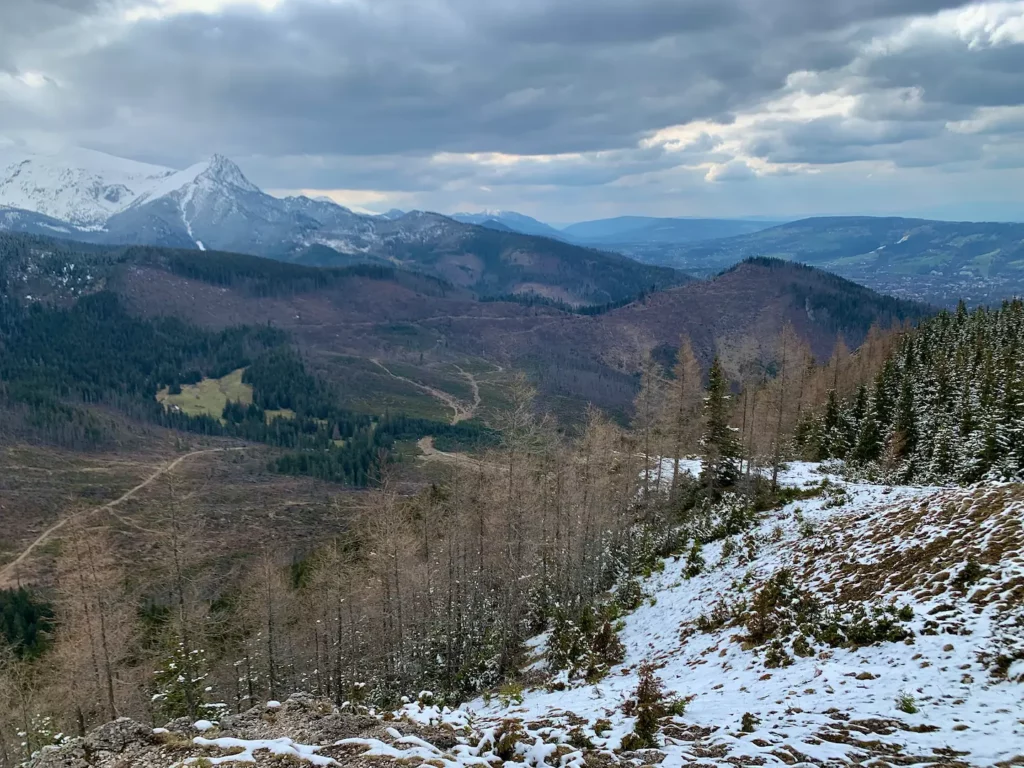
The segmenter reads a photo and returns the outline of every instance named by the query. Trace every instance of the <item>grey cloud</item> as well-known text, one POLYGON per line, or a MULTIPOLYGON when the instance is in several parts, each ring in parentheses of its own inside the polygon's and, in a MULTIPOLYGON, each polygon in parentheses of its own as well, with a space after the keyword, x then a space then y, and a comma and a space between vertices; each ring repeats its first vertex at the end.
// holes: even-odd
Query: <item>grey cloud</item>
POLYGON ((551 158, 543 162, 526 161, 508 165, 478 163, 456 157, 440 162, 423 155, 389 156, 255 157, 242 160, 245 171, 258 183, 285 189, 308 188, 378 188, 401 192, 462 186, 510 187, 525 186, 585 187, 608 184, 627 177, 664 171, 681 166, 728 159, 708 150, 710 143, 701 142, 698 147, 680 152, 670 152, 661 147, 621 150, 599 154, 551 158))
POLYGON ((927 103, 971 107, 1012 105, 1024 102, 1024 81, 1019 74, 1024 71, 1024 45, 1011 45, 988 48, 981 47, 969 48, 966 42, 942 39, 901 52, 871 60, 864 72, 875 87, 920 87, 927 103))
POLYGON ((845 14, 823 16, 806 0, 766 4, 745 0, 579 0, 484 3, 473 0, 423 3, 401 0, 341 4, 291 0, 270 15, 237 9, 215 16, 185 15, 136 25, 124 38, 83 56, 55 61, 56 75, 70 90, 88 97, 68 100, 65 119, 93 143, 151 153, 158 144, 170 159, 198 151, 197 138, 231 153, 395 154, 441 150, 552 153, 623 148, 659 128, 698 118, 725 118, 779 88, 793 70, 839 66, 852 60, 857 48, 840 38, 807 37, 803 31, 891 14, 881 3, 853 2, 845 14), (118 109, 128 120, 111 120, 118 109), (807 25, 792 22, 808 14, 807 25))
MULTIPOLYGON (((974 50, 949 39, 924 39, 907 50, 867 57, 864 43, 894 30, 901 18, 967 4, 956 0, 408 0, 335 3, 322 0, 285 0, 270 14, 239 6, 215 15, 182 15, 142 23, 82 52, 64 44, 70 34, 92 35, 81 21, 108 13, 114 0, 0 0, 0 14, 16 4, 32 9, 17 31, 0 25, 0 72, 38 68, 59 82, 59 95, 38 108, 6 103, 0 90, 0 133, 62 132, 71 142, 180 167, 215 151, 236 157, 259 184, 275 188, 384 188, 467 204, 463 196, 487 186, 511 196, 526 188, 545 201, 549 190, 572 189, 572 194, 600 206, 599 188, 624 200, 648 182, 662 194, 688 194, 704 185, 724 189, 679 166, 718 162, 715 179, 754 178, 749 168, 720 153, 717 139, 705 135, 681 152, 637 149, 638 142, 661 128, 697 119, 726 122, 783 92, 790 74, 805 72, 800 86, 811 92, 841 91, 859 96, 852 117, 762 124, 745 143, 746 151, 773 162, 829 165, 883 159, 903 167, 954 166, 975 160, 1012 166, 1013 143, 986 152, 993 134, 1012 136, 1018 129, 1010 120, 982 136, 950 135, 945 122, 970 118, 977 106, 1024 103, 1024 46, 974 50), (507 166, 431 162, 429 155, 438 152, 583 153, 582 157, 507 166)), ((783 183, 760 175, 744 191, 783 183)))

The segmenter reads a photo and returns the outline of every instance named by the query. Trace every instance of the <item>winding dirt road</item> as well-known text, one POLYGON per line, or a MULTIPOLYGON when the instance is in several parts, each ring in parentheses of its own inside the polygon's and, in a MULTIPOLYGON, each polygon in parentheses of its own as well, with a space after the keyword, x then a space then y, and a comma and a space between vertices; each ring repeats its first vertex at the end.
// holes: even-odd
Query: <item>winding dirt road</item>
POLYGON ((372 362, 393 378, 415 387, 425 392, 453 410, 452 425, 473 418, 481 402, 478 384, 472 373, 467 372, 460 367, 456 366, 462 375, 469 383, 473 393, 474 401, 473 405, 467 405, 449 393, 394 373, 379 360, 373 357, 372 362))
POLYGON ((231 447, 197 450, 183 455, 163 466, 140 483, 117 498, 98 507, 73 513, 62 518, 44 531, 21 552, 18 557, 0 569, 0 589, 9 586, 12 581, 12 575, 16 573, 18 566, 25 561, 34 550, 43 544, 55 533, 71 521, 83 515, 110 510, 128 499, 164 475, 172 471, 186 459, 205 454, 235 450, 241 450, 245 447, 231 447))

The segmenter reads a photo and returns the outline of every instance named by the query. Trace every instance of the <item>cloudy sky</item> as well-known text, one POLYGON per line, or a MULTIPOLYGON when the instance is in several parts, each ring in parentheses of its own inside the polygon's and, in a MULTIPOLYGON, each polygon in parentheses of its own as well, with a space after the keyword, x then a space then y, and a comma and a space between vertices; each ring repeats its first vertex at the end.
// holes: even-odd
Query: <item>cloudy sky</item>
POLYGON ((235 159, 255 183, 276 193, 303 190, 375 210, 416 207, 444 211, 509 208, 557 222, 630 213, 658 215, 785 216, 826 213, 906 214, 1024 220, 1024 1, 967 3, 956 0, 0 0, 0 142, 37 149, 77 145, 180 168, 217 151, 235 159))

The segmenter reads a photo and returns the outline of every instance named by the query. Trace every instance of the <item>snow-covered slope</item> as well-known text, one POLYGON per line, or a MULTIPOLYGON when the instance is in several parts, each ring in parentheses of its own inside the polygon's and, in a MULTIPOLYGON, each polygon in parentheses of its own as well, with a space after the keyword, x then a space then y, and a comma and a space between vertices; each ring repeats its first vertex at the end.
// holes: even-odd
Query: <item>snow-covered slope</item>
MULTIPOLYGON (((793 503, 770 515, 748 534, 704 547, 704 572, 687 578, 687 559, 666 562, 665 570, 645 583, 648 602, 626 618, 619 636, 626 649, 625 661, 594 685, 561 677, 523 693, 522 700, 480 699, 449 715, 412 703, 401 714, 412 720, 461 722, 468 714, 477 740, 507 729, 510 718, 524 724, 518 760, 535 765, 581 765, 585 753, 612 756, 636 722, 623 709, 637 688, 639 665, 652 662, 669 696, 688 700, 685 714, 662 721, 659 752, 633 753, 640 761, 675 768, 688 765, 902 765, 932 763, 948 765, 1010 765, 1024 758, 1024 487, 1012 485, 970 489, 887 487, 846 483, 832 477, 833 484, 821 497, 793 503), (812 602, 818 613, 798 630, 781 627, 771 641, 751 639, 755 618, 778 620, 796 614, 812 602), (847 641, 830 645, 814 637, 812 624, 825 633, 835 627, 847 641)), ((487 749, 432 755, 448 768, 475 764, 487 749)), ((368 753, 410 758, 418 747, 367 740, 368 753)), ((820 480, 812 465, 795 465, 784 479, 793 485, 808 486, 820 480)), ((541 658, 545 637, 532 644, 541 658)))
MULTIPOLYGON (((626 661, 597 685, 569 684, 565 691, 531 690, 518 707, 475 701, 478 726, 513 716, 567 733, 582 717, 584 732, 598 745, 615 748, 634 723, 621 709, 636 688, 638 665, 653 661, 670 695, 691 698, 685 714, 663 729, 665 767, 694 762, 788 764, 801 761, 857 763, 893 755, 908 763, 960 755, 968 764, 989 765, 1024 755, 1024 726, 1021 705, 1024 695, 1024 489, 1018 485, 979 489, 893 488, 837 482, 837 489, 818 499, 796 502, 769 516, 747 536, 704 547, 705 572, 687 579, 685 559, 671 563, 645 586, 651 601, 626 618, 620 637, 626 648, 626 661), (756 605, 765 584, 783 569, 792 575, 793 595, 811 595, 842 625, 864 608, 869 624, 887 605, 913 613, 907 620, 881 614, 914 633, 908 640, 872 643, 852 650, 811 641, 801 656, 792 646, 795 635, 780 636, 781 660, 750 640, 748 627, 729 618, 741 603, 756 605), (962 577, 969 558, 982 568, 976 584, 962 577), (749 734, 741 731, 745 712, 757 726, 749 734), (609 727, 599 735, 593 725, 606 718, 609 727)), ((799 485, 817 481, 809 465, 796 465, 786 479, 799 485)))
POLYGON ((172 743, 179 761, 189 753, 218 763, 236 760, 270 766, 283 756, 297 765, 462 768, 492 768, 501 764, 549 768, 582 768, 660 764, 664 768, 691 766, 1007 766, 1024 764, 1024 485, 992 485, 974 488, 894 487, 847 483, 833 476, 825 487, 816 465, 795 464, 783 476, 784 484, 821 492, 768 514, 748 532, 704 546, 700 570, 691 556, 666 560, 664 570, 643 583, 648 600, 623 620, 619 633, 626 659, 596 683, 543 674, 544 635, 529 643, 538 658, 530 673, 535 685, 519 693, 512 688, 453 710, 433 704, 428 691, 393 712, 354 716, 351 708, 301 695, 213 723, 177 723, 153 731, 124 719, 41 755, 32 768, 74 768, 87 746, 102 759, 89 764, 105 768, 129 764, 147 768, 170 764, 172 743), (621 744, 637 723, 627 707, 637 688, 641 663, 653 665, 668 697, 687 701, 686 712, 661 719, 657 748, 623 752, 621 744))
POLYGON ((159 186, 175 173, 173 169, 133 161, 81 148, 74 148, 51 154, 29 154, 0 150, 0 205, 35 212, 76 225, 87 227, 100 227, 111 216, 124 210, 159 186))
POLYGON ((208 247, 281 257, 319 242, 340 242, 351 249, 361 249, 374 228, 375 217, 359 215, 327 199, 313 200, 305 197, 275 198, 259 190, 229 158, 218 155, 180 171, 131 161, 91 150, 71 149, 48 155, 0 154, 0 209, 6 212, 0 222, 0 229, 55 235, 112 244, 133 243, 204 249, 208 247))

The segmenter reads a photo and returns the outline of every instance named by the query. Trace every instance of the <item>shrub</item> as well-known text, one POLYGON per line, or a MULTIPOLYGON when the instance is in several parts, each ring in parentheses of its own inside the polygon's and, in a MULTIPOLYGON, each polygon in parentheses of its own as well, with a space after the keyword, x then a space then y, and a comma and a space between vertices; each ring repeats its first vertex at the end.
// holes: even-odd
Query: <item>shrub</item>
POLYGON ((966 592, 968 587, 978 582, 984 574, 984 570, 973 556, 970 556, 962 569, 957 574, 954 578, 952 584, 959 591, 966 592))
POLYGON ((800 634, 793 640, 792 647, 793 651, 797 656, 804 657, 809 657, 814 655, 814 650, 810 643, 805 635, 800 634))
POLYGON ((765 666, 770 669, 789 666, 793 664, 793 659, 786 651, 779 639, 775 639, 770 644, 765 654, 765 666))
POLYGON ((629 577, 622 580, 617 586, 615 594, 615 600, 618 606, 624 611, 633 611, 641 605, 643 598, 643 592, 639 581, 634 577, 629 577))
POLYGON ((735 554, 737 547, 735 540, 731 537, 726 539, 723 543, 720 558, 720 563, 726 563, 733 554, 735 554))
POLYGON ((569 731, 567 740, 569 744, 579 750, 587 750, 594 749, 595 746, 593 742, 580 727, 576 727, 569 731))
POLYGON ((504 761, 510 761, 517 755, 517 744, 528 739, 528 735, 520 721, 511 719, 507 719, 500 724, 493 736, 493 752, 504 761))
POLYGON ((616 628, 620 623, 612 624, 611 618, 618 615, 618 607, 605 608, 601 609, 602 617, 591 605, 584 605, 574 612, 560 607, 554 611, 552 631, 547 646, 546 656, 549 668, 553 671, 568 670, 570 677, 582 675, 591 683, 595 683, 607 673, 609 667, 621 662, 624 658, 625 650, 616 634, 616 628))
POLYGON ((896 698, 895 703, 897 709, 908 714, 914 714, 920 711, 913 695, 903 690, 896 698))
POLYGON ((633 697, 623 705, 625 714, 636 717, 633 731, 622 739, 622 749, 630 751, 640 749, 657 747, 661 720, 665 717, 684 714, 686 702, 678 699, 666 699, 662 683, 655 673, 653 665, 648 662, 640 665, 638 685, 633 697))
POLYGON ((699 542, 695 541, 688 556, 685 572, 687 578, 693 578, 700 574, 704 569, 706 564, 701 553, 701 546, 699 542))
POLYGON ((513 704, 522 704, 523 700, 523 688, 519 683, 513 682, 507 682, 498 689, 498 697, 503 707, 506 708, 513 704))
POLYGON ((745 616, 745 623, 748 633, 747 640, 754 645, 760 645, 777 636, 785 636, 800 626, 814 621, 820 614, 821 608, 814 596, 796 586, 791 573, 788 569, 781 569, 765 583, 756 595, 750 609, 745 616))
POLYGON ((749 712, 743 714, 741 721, 741 730, 745 733, 750 733, 754 732, 761 721, 760 718, 749 712))

